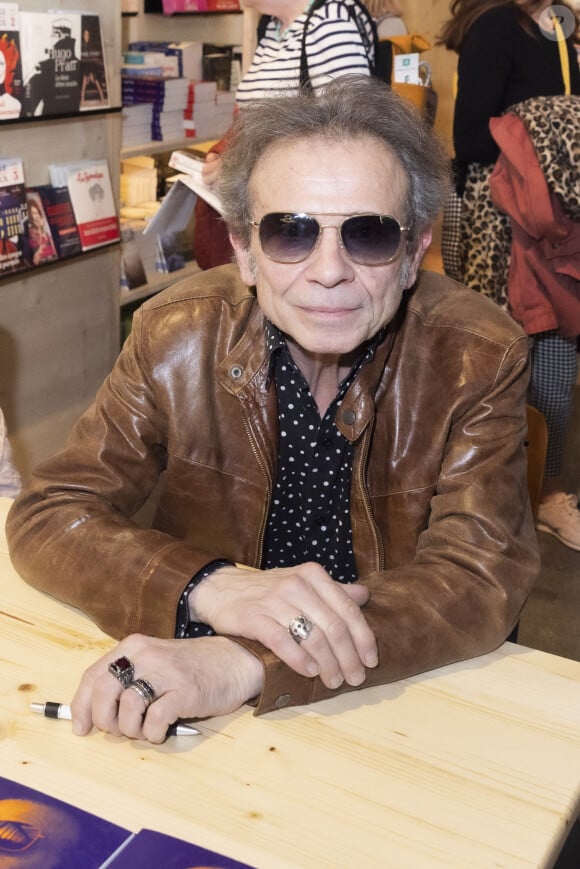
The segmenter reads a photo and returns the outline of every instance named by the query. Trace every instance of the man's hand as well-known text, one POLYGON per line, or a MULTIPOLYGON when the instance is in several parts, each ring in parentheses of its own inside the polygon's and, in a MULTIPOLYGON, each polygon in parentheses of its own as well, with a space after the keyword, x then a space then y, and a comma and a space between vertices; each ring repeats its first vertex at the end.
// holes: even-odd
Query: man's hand
POLYGON ((261 692, 263 681, 263 668, 257 658, 236 643, 223 637, 213 637, 188 640, 164 640, 135 634, 124 639, 112 652, 108 653, 85 671, 71 704, 74 732, 78 735, 86 735, 93 725, 106 732, 160 743, 164 741, 168 726, 180 718, 196 718, 225 714, 238 708, 261 692), (155 690, 155 699, 146 710, 141 696, 133 689, 124 687, 108 670, 108 664, 123 656, 128 658, 135 668, 134 679, 145 678, 155 690))
POLYGON ((217 181, 221 160, 220 155, 214 152, 209 152, 206 156, 202 169, 202 178, 206 185, 213 187, 217 181))
POLYGON ((293 567, 259 571, 230 567, 221 567, 193 589, 189 598, 190 612, 193 618, 210 625, 218 633, 258 640, 294 670, 305 676, 319 676, 327 688, 336 689, 345 681, 352 686, 361 685, 365 678, 365 667, 374 667, 378 664, 376 640, 360 609, 368 600, 370 594, 364 585, 336 583, 321 566, 314 562, 293 567), (299 644, 290 636, 288 625, 298 615, 305 615, 314 625, 312 633, 299 644))

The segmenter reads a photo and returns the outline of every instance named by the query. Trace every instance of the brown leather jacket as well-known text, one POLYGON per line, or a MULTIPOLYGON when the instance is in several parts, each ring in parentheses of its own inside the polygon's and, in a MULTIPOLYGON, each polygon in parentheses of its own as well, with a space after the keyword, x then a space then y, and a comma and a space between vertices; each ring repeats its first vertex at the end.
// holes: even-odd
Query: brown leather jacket
MULTIPOLYGON (((186 280, 147 302, 135 316, 133 331, 94 405, 78 422, 64 450, 40 467, 9 513, 7 533, 14 566, 30 584, 85 611, 105 631, 118 638, 133 632, 173 637, 178 599, 191 576, 217 556, 258 567, 275 472, 278 432, 275 387, 268 375, 263 316, 252 292, 241 281, 235 266, 226 266, 186 280), (130 520, 164 473, 152 530, 137 528, 130 520)), ((345 395, 336 424, 355 444, 351 505, 354 549, 360 580, 373 589, 365 613, 379 643, 380 666, 368 671, 366 685, 383 683, 486 652, 500 644, 512 629, 538 570, 537 544, 526 491, 525 398, 528 375, 528 341, 516 324, 489 301, 445 278, 425 272, 402 306, 372 362, 363 367, 345 395)), ((257 711, 313 701, 332 694, 319 680, 298 676, 256 641, 238 639, 264 662, 266 676, 257 711)))

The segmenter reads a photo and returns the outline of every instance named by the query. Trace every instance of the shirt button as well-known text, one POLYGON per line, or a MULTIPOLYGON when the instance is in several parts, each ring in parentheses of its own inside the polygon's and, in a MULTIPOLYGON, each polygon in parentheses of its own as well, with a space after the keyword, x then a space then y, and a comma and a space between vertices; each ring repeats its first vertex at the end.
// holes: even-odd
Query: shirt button
POLYGON ((327 520, 325 515, 323 514, 319 514, 316 518, 316 524, 320 527, 322 527, 326 525, 327 520))
POLYGON ((356 419, 356 413, 352 410, 347 409, 343 413, 342 417, 345 424, 348 425, 353 425, 356 419))
POLYGON ((282 694, 276 699, 274 704, 275 708, 282 708, 287 706, 290 702, 291 698, 291 694, 282 694))
POLYGON ((230 374, 232 378, 236 380, 241 378, 241 377, 243 373, 243 369, 239 366, 233 366, 230 370, 230 374))
POLYGON ((329 437, 324 437, 321 441, 321 445, 325 448, 330 449, 333 445, 333 440, 329 437))

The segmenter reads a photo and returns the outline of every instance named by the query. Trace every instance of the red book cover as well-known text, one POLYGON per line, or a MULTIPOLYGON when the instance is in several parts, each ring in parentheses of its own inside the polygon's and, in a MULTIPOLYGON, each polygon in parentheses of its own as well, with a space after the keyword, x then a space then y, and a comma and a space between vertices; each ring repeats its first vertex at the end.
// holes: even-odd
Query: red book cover
POLYGON ((82 250, 80 238, 67 186, 54 187, 50 185, 42 185, 30 189, 35 191, 40 195, 51 230, 52 235, 57 251, 59 259, 64 259, 80 253, 82 250))

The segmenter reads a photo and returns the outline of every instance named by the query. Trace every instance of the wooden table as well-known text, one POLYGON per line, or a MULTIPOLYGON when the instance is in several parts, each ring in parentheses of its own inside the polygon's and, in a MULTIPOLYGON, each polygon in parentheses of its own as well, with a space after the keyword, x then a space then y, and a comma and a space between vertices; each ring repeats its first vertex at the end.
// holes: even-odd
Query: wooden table
MULTIPOLYGON (((507 643, 492 654, 383 687, 362 690, 308 707, 281 710, 258 719, 249 708, 202 723, 204 736, 171 738, 160 748, 95 732, 82 739, 72 735, 69 722, 48 720, 29 712, 30 701, 69 701, 83 669, 110 646, 112 642, 81 614, 25 585, 11 567, 0 532, 0 774, 64 800, 133 830, 150 827, 213 849, 264 869, 323 867, 427 869, 550 867, 580 807, 580 663, 507 643)), ((10 501, 0 499, 0 529, 10 501)))

